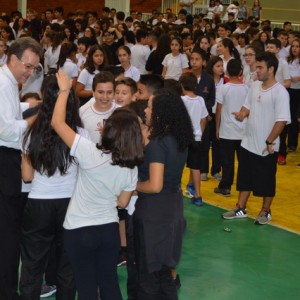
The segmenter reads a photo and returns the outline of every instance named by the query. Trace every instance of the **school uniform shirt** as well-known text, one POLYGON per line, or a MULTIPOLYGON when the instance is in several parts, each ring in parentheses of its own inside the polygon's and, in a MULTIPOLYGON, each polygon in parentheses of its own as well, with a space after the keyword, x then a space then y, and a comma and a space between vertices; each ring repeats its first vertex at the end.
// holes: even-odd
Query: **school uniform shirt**
POLYGON ((183 69, 185 69, 189 67, 189 63, 186 54, 184 54, 180 53, 179 55, 175 56, 174 57, 172 53, 166 55, 162 63, 163 66, 167 68, 167 73, 166 71, 165 79, 172 79, 179 80, 179 79, 183 72, 183 69))
POLYGON ((208 116, 208 112, 206 108, 204 100, 201 96, 197 96, 193 98, 188 96, 182 96, 183 103, 184 103, 189 115, 192 122, 193 127, 193 131, 195 139, 195 141, 201 141, 202 136, 202 132, 201 128, 200 123, 202 119, 207 117, 208 116))
POLYGON ((77 65, 74 62, 73 63, 71 59, 67 58, 63 66, 59 69, 62 70, 67 74, 70 79, 79 77, 78 76, 78 69, 77 65))
POLYGON ((95 143, 99 143, 101 140, 101 136, 99 130, 101 128, 104 126, 105 122, 110 116, 114 111, 116 108, 121 107, 114 102, 112 102, 111 108, 105 112, 101 112, 97 111, 94 107, 95 102, 95 98, 93 96, 87 103, 80 107, 79 111, 80 117, 82 121, 83 127, 88 130, 89 133, 92 141, 95 143))
POLYGON ((148 74, 148 73, 145 68, 146 63, 150 54, 150 50, 149 46, 145 45, 135 44, 131 49, 131 64, 138 69, 139 73, 142 74, 148 74))
POLYGON ((50 68, 53 69, 57 69, 57 64, 59 57, 61 46, 60 44, 54 51, 52 46, 49 46, 44 55, 44 70, 45 74, 48 74, 50 68))
POLYGON ((86 56, 85 56, 81 53, 77 53, 76 56, 77 62, 77 66, 78 70, 81 70, 86 61, 86 56))
MULTIPOLYGON (((62 175, 58 169, 52 177, 48 177, 46 173, 40 173, 35 170, 34 175, 31 186, 31 189, 29 193, 28 198, 35 199, 42 199, 47 200, 56 199, 69 198, 72 196, 76 180, 77 180, 78 166, 75 161, 70 164, 66 174, 62 175)), ((87 130, 82 128, 78 128, 78 134, 89 140, 89 134, 87 130)), ((26 149, 22 149, 23 152, 26 153, 26 149)))
MULTIPOLYGON (((268 89, 262 89, 262 82, 257 81, 252 84, 244 105, 250 112, 248 118, 244 136, 241 143, 241 146, 250 152, 260 156, 267 156, 268 152, 262 153, 266 146, 265 142, 271 132, 275 122, 282 121, 286 121, 288 125, 291 120, 290 116, 289 99, 289 95, 286 89, 278 82, 268 89)), ((277 152, 279 149, 279 137, 277 137, 274 142, 273 149, 277 152)))
POLYGON ((217 89, 216 98, 217 103, 222 104, 221 115, 221 119, 220 126, 219 137, 223 139, 234 140, 240 140, 243 138, 246 119, 242 122, 237 121, 232 113, 233 112, 239 112, 241 109, 244 103, 248 93, 248 88, 246 84, 234 84, 230 83, 224 84, 217 89))
POLYGON ((277 71, 275 77, 276 81, 277 81, 282 84, 284 83, 284 80, 292 79, 291 78, 287 61, 285 59, 279 58, 279 62, 277 71))
MULTIPOLYGON (((288 62, 289 72, 291 77, 300 77, 300 63, 299 59, 296 59, 289 63, 288 62)), ((300 89, 300 81, 296 81, 298 82, 291 82, 291 89, 300 89)))
POLYGON ((140 78, 140 74, 137 68, 132 65, 131 65, 129 69, 125 71, 124 76, 127 77, 131 78, 135 81, 138 82, 140 78))
POLYGON ((133 191, 136 189, 137 177, 137 168, 131 169, 124 167, 120 167, 112 164, 111 154, 106 154, 99 150, 94 143, 77 134, 71 148, 71 155, 75 157, 79 163, 79 170, 76 185, 66 214, 65 221, 63 225, 65 229, 73 229, 82 227, 100 225, 119 221, 117 210, 117 198, 122 191, 133 191))
POLYGON ((87 71, 85 67, 80 73, 78 78, 77 81, 78 82, 84 85, 84 90, 90 90, 91 92, 92 88, 93 79, 95 76, 95 75, 99 73, 99 70, 95 70, 92 74, 87 71))

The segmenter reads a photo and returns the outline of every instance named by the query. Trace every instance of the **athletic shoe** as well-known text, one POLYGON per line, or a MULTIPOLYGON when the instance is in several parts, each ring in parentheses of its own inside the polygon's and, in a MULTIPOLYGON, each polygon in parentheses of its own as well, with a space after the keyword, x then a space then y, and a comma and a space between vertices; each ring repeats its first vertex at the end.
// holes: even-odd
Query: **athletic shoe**
POLYGON ((201 173, 201 181, 207 181, 208 179, 208 174, 206 173, 201 173))
POLYGON ((246 208, 244 209, 237 207, 236 208, 230 211, 226 212, 221 215, 222 217, 222 218, 230 220, 231 219, 246 218, 247 216, 247 212, 246 208))
POLYGON ((295 152, 296 151, 296 147, 292 146, 290 146, 289 148, 288 146, 287 152, 295 152))
POLYGON ((41 291, 40 298, 44 298, 49 297, 54 294, 56 293, 56 286, 54 285, 50 286, 46 284, 43 284, 41 288, 41 291))
POLYGON ((222 195, 226 197, 232 196, 231 195, 231 193, 229 189, 225 189, 219 188, 218 187, 214 189, 214 193, 222 195))
POLYGON ((212 175, 213 178, 219 181, 223 180, 222 179, 222 177, 220 173, 216 173, 212 175))
POLYGON ((279 154, 278 157, 277 163, 280 165, 286 165, 286 157, 283 155, 279 154))
POLYGON ((121 255, 120 254, 119 259, 117 266, 119 267, 127 264, 127 259, 125 255, 121 255))
POLYGON ((191 197, 194 197, 195 193, 194 187, 193 183, 189 183, 186 187, 186 194, 191 197))
POLYGON ((262 210, 257 217, 254 223, 258 225, 263 225, 267 224, 271 221, 272 217, 271 215, 271 211, 268 211, 262 210))
POLYGON ((191 203, 197 206, 203 206, 203 202, 202 197, 197 197, 199 198, 192 197, 191 199, 191 203))

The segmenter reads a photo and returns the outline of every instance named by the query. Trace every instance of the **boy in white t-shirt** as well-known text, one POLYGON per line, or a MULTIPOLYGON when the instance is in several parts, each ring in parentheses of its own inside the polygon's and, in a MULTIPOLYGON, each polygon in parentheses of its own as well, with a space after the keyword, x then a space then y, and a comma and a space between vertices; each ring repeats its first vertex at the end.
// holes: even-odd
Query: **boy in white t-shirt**
POLYGON ((207 121, 208 112, 203 98, 195 94, 196 89, 198 84, 196 75, 192 73, 185 73, 179 78, 179 82, 181 85, 183 93, 182 99, 186 107, 192 122, 194 133, 195 143, 189 147, 188 151, 187 166, 191 171, 191 177, 194 187, 195 192, 193 197, 191 198, 191 202, 197 206, 202 206, 203 202, 200 189, 201 179, 201 175, 200 171, 201 165, 201 142, 202 134, 205 128, 207 121))
POLYGON ((233 183, 234 175, 234 168, 235 152, 239 160, 240 146, 244 133, 244 124, 236 120, 232 112, 239 111, 244 104, 248 91, 247 85, 241 82, 239 77, 242 75, 242 65, 240 60, 233 59, 228 62, 227 71, 230 80, 227 84, 220 86, 217 90, 216 99, 217 103, 216 118, 216 135, 220 142, 221 161, 222 169, 222 178, 218 186, 214 190, 215 193, 225 196, 230 196, 231 187, 233 183))
POLYGON ((237 189, 239 193, 238 201, 235 209, 222 214, 223 219, 234 219, 247 217, 246 205, 251 193, 255 196, 262 197, 263 201, 262 208, 258 216, 255 221, 255 224, 265 225, 271 220, 271 212, 270 208, 276 191, 276 173, 277 153, 279 149, 279 136, 284 128, 290 121, 289 95, 285 88, 275 80, 275 76, 278 66, 278 61, 276 57, 273 53, 265 52, 256 57, 257 76, 259 80, 252 84, 245 103, 239 112, 232 112, 237 121, 242 121, 248 116, 245 133, 241 145, 240 157, 237 180, 237 189))
POLYGON ((104 71, 95 75, 92 86, 93 92, 93 97, 85 104, 81 107, 79 111, 80 115, 83 125, 83 127, 89 131, 91 139, 94 143, 100 143, 102 130, 106 120, 108 119, 115 109, 119 107, 114 101, 114 76, 109 72, 104 71))

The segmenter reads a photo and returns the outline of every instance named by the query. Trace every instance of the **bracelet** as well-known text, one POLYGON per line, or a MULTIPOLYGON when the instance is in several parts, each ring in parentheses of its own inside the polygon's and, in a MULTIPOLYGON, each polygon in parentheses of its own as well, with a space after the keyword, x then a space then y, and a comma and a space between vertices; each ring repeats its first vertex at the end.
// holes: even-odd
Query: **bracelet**
POLYGON ((70 92, 70 89, 62 89, 64 90, 59 90, 58 93, 59 96, 60 94, 66 92, 70 92))

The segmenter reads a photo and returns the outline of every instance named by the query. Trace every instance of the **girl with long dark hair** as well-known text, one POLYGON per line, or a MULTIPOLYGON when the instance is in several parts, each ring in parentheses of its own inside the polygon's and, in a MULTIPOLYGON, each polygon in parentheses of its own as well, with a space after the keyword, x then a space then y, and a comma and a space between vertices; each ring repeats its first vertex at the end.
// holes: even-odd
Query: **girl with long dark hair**
MULTIPOLYGON (((69 202, 74 189, 78 166, 69 149, 51 127, 51 119, 59 89, 55 75, 51 75, 45 78, 41 89, 43 101, 41 105, 35 121, 26 131, 23 141, 22 176, 24 181, 32 181, 32 186, 25 209, 23 218, 21 242, 21 254, 22 264, 20 284, 20 290, 22 299, 38 300, 40 298, 41 286, 50 251, 52 244, 55 248, 57 267, 56 275, 57 287, 57 299, 66 300, 75 300, 75 283, 72 270, 63 247, 63 223, 69 202)), ((85 130, 80 129, 81 123, 78 111, 78 102, 72 92, 67 99, 67 122, 74 131, 88 136, 85 130)))
POLYGON ((84 104, 93 96, 92 85, 93 80, 94 76, 102 70, 107 64, 107 58, 105 50, 101 46, 97 45, 94 45, 90 47, 84 69, 80 73, 76 85, 76 94, 78 98, 79 96, 80 101, 80 105, 84 104))

